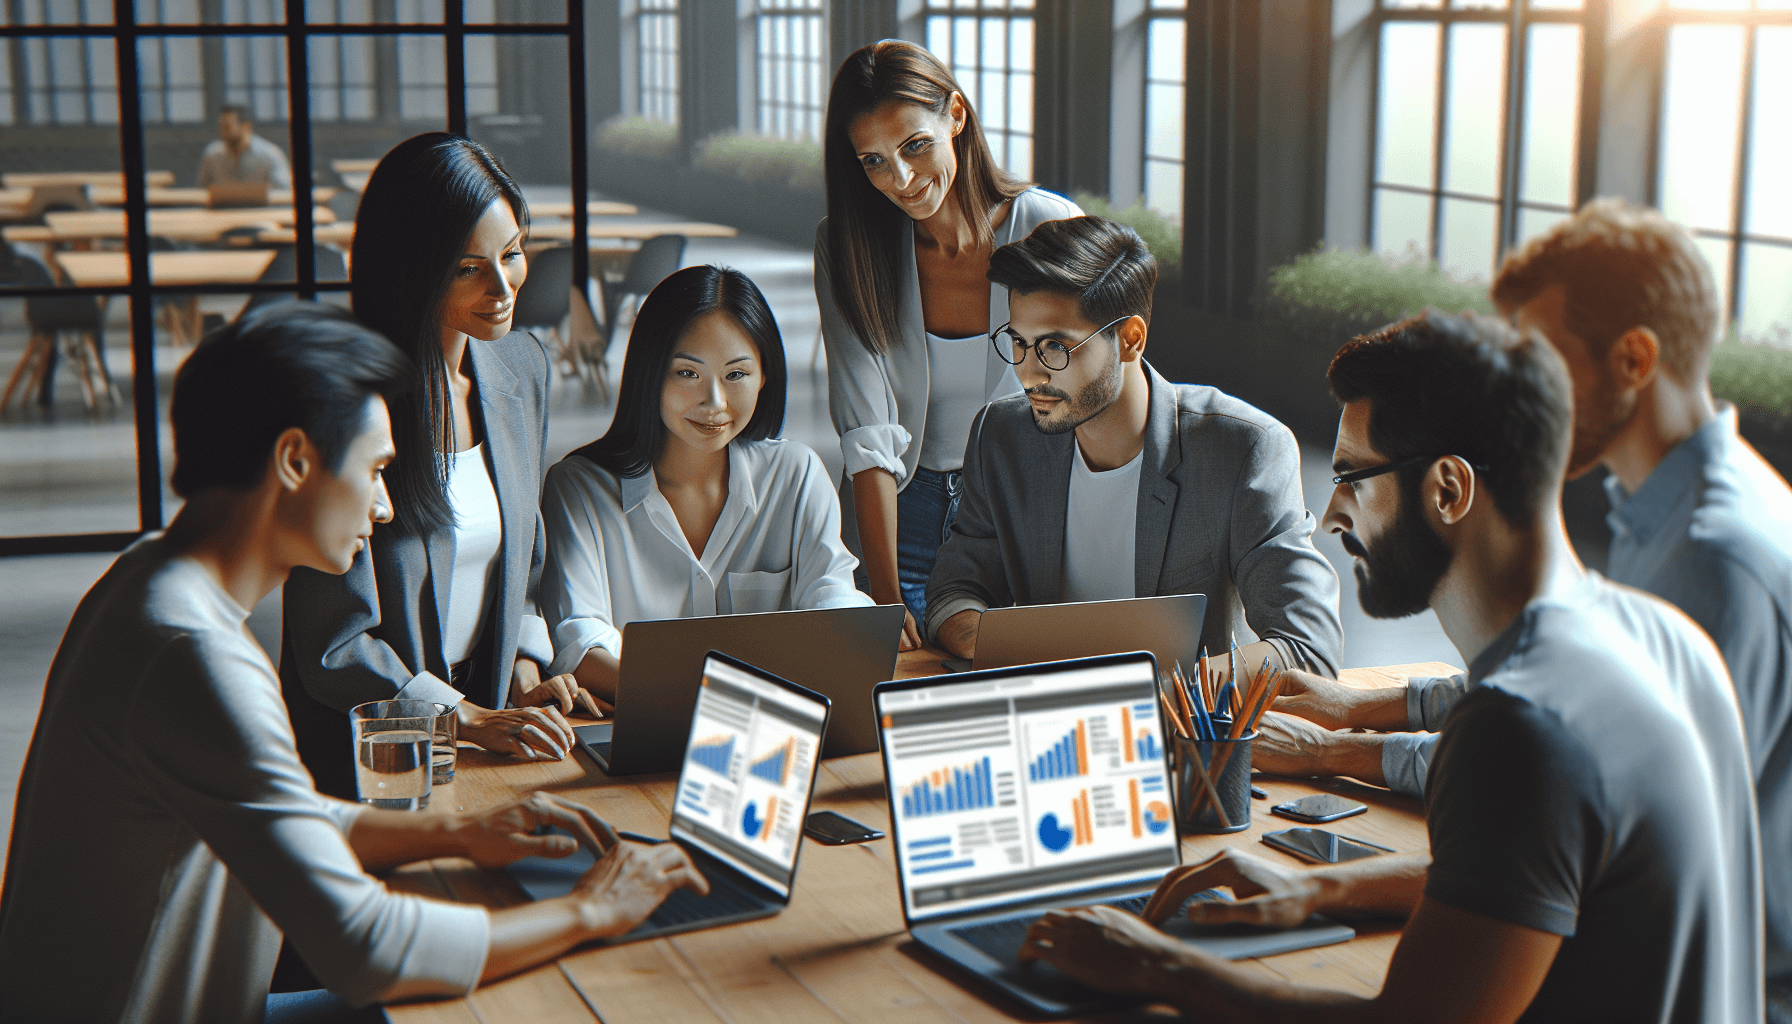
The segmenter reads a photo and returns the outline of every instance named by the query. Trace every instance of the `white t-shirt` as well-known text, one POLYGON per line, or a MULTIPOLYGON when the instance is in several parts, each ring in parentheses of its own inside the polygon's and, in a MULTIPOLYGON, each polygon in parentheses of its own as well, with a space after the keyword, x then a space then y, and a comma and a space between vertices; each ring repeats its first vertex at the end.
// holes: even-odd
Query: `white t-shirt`
POLYGON ((1136 514, 1143 449, 1121 468, 1100 472, 1092 471, 1085 462, 1079 443, 1073 458, 1069 484, 1060 599, 1063 603, 1135 598, 1135 560, 1136 514))
POLYGON ((986 403, 984 381, 989 341, 984 335, 948 340, 928 332, 926 336, 929 356, 929 392, 922 446, 918 461, 920 467, 940 472, 961 470, 970 428, 977 413, 986 403))
POLYGON ((451 667, 468 658, 476 645, 490 600, 490 580, 497 563, 502 537, 502 521, 495 490, 479 444, 469 449, 447 455, 452 461, 449 489, 450 503, 455 515, 455 548, 446 622, 443 632, 445 661, 451 667))

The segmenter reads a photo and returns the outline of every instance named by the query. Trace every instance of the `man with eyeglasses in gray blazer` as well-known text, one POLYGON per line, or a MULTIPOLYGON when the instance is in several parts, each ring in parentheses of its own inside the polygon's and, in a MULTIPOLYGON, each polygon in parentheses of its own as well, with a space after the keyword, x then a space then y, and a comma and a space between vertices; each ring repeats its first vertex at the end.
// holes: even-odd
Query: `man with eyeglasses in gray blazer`
POLYGON ((1310 540, 1316 523, 1303 504, 1298 446, 1288 428, 1261 411, 1212 387, 1168 382, 1143 360, 1157 270, 1155 260, 1134 230, 1101 218, 1086 216, 1042 223, 1026 238, 995 250, 988 278, 1009 289, 1011 322, 991 336, 999 354, 1013 365, 1026 392, 986 405, 973 423, 964 459, 964 493, 957 520, 941 548, 927 590, 927 638, 958 657, 973 658, 980 616, 988 608, 1198 593, 1209 597, 1201 641, 1218 654, 1238 635, 1244 665, 1335 671, 1342 644, 1338 577, 1310 540))

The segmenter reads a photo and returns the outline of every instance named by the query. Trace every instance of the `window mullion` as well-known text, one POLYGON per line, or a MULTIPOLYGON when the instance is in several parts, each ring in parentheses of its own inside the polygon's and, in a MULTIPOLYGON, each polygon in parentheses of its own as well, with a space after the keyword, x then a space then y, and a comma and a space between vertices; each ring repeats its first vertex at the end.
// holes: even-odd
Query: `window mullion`
POLYGON ((1448 106, 1448 88, 1451 54, 1451 41, 1450 22, 1440 22, 1436 92, 1433 127, 1433 168, 1430 229, 1428 242, 1430 259, 1442 262, 1443 208, 1443 193, 1446 187, 1445 175, 1449 121, 1448 106))
POLYGON ((1751 155, 1752 141, 1750 128, 1755 100, 1756 65, 1758 25, 1750 24, 1745 28, 1742 67, 1742 95, 1739 107, 1739 119, 1730 245, 1732 254, 1730 262, 1728 289, 1729 319, 1732 324, 1739 324, 1742 312, 1742 286, 1745 255, 1742 240, 1747 222, 1747 203, 1749 179, 1748 167, 1751 155))

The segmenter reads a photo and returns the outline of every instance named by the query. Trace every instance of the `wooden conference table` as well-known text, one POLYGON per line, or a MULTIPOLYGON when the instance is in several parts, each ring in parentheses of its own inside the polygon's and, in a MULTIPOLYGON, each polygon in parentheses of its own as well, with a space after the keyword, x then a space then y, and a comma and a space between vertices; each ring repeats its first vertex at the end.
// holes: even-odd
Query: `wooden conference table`
MULTIPOLYGON (((794 1024, 809 1022, 970 1022, 1013 1020, 1012 1008, 935 966, 904 933, 890 843, 886 840, 835 848, 805 840, 792 901, 784 913, 768 919, 613 947, 581 947, 551 964, 481 987, 468 998, 387 1007, 395 1024, 468 1024, 668 1021, 794 1024)), ((590 806, 620 830, 664 837, 677 778, 669 774, 608 778, 578 751, 560 763, 520 762, 463 746, 455 784, 436 790, 431 811, 478 810, 542 788, 590 806)), ((1253 802, 1252 828, 1234 835, 1185 837, 1183 862, 1195 863, 1230 846, 1293 866, 1298 862, 1258 842, 1262 834, 1296 824, 1268 815, 1269 804, 1319 791, 1337 792, 1370 805, 1370 810, 1332 828, 1404 852, 1425 851, 1428 839, 1419 802, 1351 781, 1257 779, 1270 800, 1253 802)), ((1352 942, 1248 961, 1248 968, 1272 977, 1371 995, 1380 990, 1399 933, 1397 924, 1361 926, 1352 942)), ((508 877, 456 858, 401 867, 386 877, 393 888, 503 908, 525 900, 508 877)), ((831 809, 886 831, 890 829, 879 755, 872 753, 821 762, 812 809, 831 809)), ((1448 665, 1424 664, 1346 671, 1344 681, 1363 686, 1393 685, 1409 675, 1448 674, 1448 665)), ((937 673, 940 652, 924 650, 902 655, 897 674, 903 678, 937 673)))

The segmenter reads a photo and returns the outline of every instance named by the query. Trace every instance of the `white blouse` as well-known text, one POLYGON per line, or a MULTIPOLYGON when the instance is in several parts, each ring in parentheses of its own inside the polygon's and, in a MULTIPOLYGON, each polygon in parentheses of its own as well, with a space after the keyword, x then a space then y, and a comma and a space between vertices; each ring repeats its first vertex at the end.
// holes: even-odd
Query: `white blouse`
POLYGON ((445 662, 452 667, 469 657, 476 646, 491 598, 490 581, 498 561, 502 538, 502 520, 495 490, 480 444, 448 456, 452 461, 448 492, 455 519, 454 533, 455 547, 447 613, 443 634, 445 662))
POLYGON ((556 656, 547 673, 571 672, 592 647, 621 656, 621 626, 632 621, 738 613, 871 605, 873 601, 854 587, 853 571, 858 563, 841 542, 839 504, 819 456, 800 443, 784 440, 736 441, 729 445, 729 490, 724 506, 700 556, 693 551, 652 471, 623 479, 579 456, 569 456, 547 471, 541 506, 549 547, 539 589, 540 608, 551 628, 556 656))

